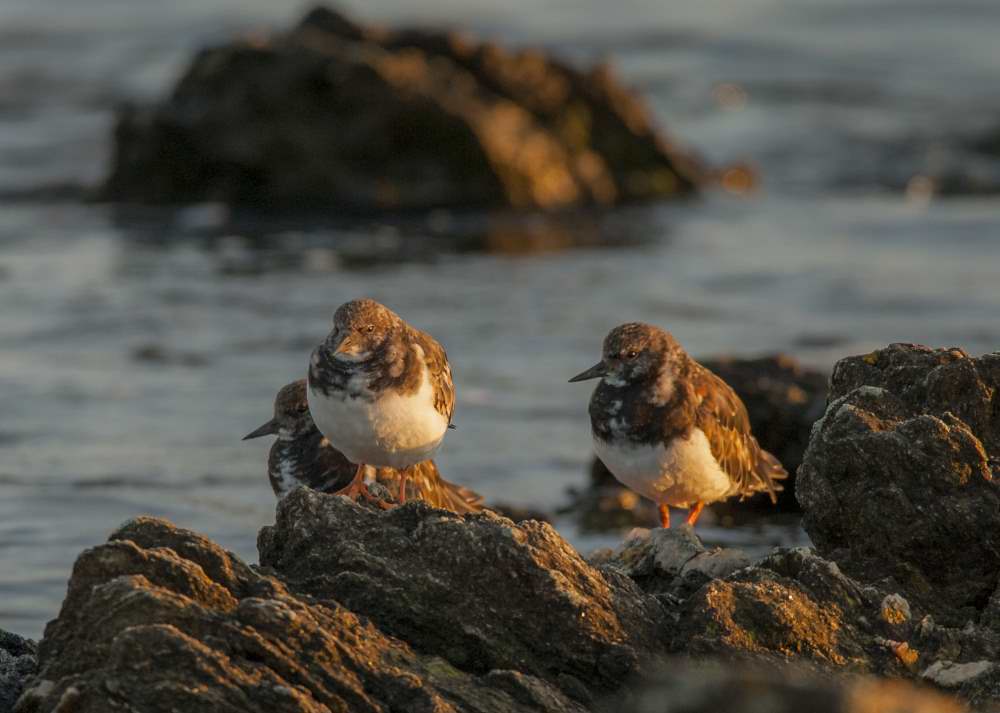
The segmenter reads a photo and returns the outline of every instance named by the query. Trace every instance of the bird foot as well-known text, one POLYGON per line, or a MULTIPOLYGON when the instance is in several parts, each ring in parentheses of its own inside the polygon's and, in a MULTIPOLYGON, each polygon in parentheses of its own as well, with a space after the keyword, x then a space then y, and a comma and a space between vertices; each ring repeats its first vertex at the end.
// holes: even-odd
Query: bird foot
POLYGON ((394 505, 386 502, 372 493, 363 479, 355 478, 349 485, 342 489, 333 493, 335 495, 341 495, 346 497, 353 501, 357 501, 359 497, 363 498, 366 502, 374 505, 384 510, 392 509, 394 505))

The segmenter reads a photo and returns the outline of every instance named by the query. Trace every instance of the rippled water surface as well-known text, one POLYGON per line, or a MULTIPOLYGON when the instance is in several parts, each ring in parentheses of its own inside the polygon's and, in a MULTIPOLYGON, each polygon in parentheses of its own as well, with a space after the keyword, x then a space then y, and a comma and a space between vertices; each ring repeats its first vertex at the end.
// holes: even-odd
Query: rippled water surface
MULTIPOLYGON (((296 4, 226 0, 125 3, 108 0, 9 0, 0 6, 0 628, 36 636, 57 610, 73 558, 129 516, 150 512, 206 533, 253 561, 257 527, 272 520, 274 502, 263 473, 267 444, 239 438, 268 418, 274 391, 303 373, 309 350, 325 333, 334 306, 359 294, 382 300, 440 339, 452 357, 458 390, 457 424, 440 455, 441 470, 492 498, 550 507, 561 503, 566 486, 582 484, 589 456, 588 385, 568 385, 565 380, 596 360, 605 330, 624 320, 644 319, 668 326, 695 355, 787 351, 816 366, 893 341, 915 341, 985 353, 1000 347, 1000 202, 986 197, 937 200, 895 188, 935 162, 955 160, 953 142, 1000 121, 1000 93, 995 92, 1000 5, 988 0, 935 4, 913 1, 706 2, 514 3, 430 1, 416 11, 400 0, 351 3, 361 16, 377 20, 447 21, 514 43, 541 43, 582 61, 612 55, 622 76, 644 90, 664 127, 714 160, 749 159, 763 174, 763 190, 747 201, 715 195, 691 204, 631 209, 605 217, 583 216, 556 226, 443 215, 386 224, 241 225, 219 234, 219 210, 203 206, 174 214, 134 216, 79 201, 77 187, 98 181, 104 168, 114 104, 162 94, 194 48, 237 32, 293 20, 296 4)), ((797 528, 776 525, 739 532, 705 529, 709 538, 759 548, 802 540, 797 528)), ((584 548, 598 543, 569 533, 584 548)))

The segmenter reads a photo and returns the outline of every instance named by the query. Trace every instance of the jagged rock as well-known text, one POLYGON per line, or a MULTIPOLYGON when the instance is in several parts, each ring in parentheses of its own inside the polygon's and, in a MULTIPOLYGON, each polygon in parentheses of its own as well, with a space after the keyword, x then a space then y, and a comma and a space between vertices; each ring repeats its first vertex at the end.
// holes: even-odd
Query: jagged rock
POLYGON ((674 644, 675 649, 698 655, 715 654, 776 660, 797 660, 823 668, 843 668, 856 671, 901 673, 900 663, 883 642, 882 631, 875 622, 881 595, 844 575, 836 565, 805 549, 780 549, 752 566, 738 570, 727 578, 711 581, 685 602, 674 644))
MULTIPOLYGON (((261 566, 253 569, 205 538, 152 517, 131 521, 112 534, 109 543, 84 551, 76 562, 61 613, 47 628, 39 650, 39 673, 17 704, 18 713, 121 710, 164 711, 506 711, 521 712, 645 711, 664 698, 679 710, 703 711, 725 690, 734 699, 751 694, 769 710, 863 710, 860 690, 877 703, 893 689, 913 712, 937 701, 943 712, 961 707, 896 683, 846 681, 830 673, 848 671, 928 678, 967 662, 995 660, 996 634, 939 627, 924 617, 909 642, 924 648, 917 666, 906 643, 886 640, 890 624, 879 612, 903 609, 901 602, 848 578, 837 566, 806 550, 781 550, 754 564, 732 550, 706 550, 689 528, 636 534, 599 565, 588 564, 545 523, 514 523, 491 512, 460 516, 416 501, 386 512, 300 487, 279 503, 276 524, 260 531, 261 566), (785 665, 790 662, 825 671, 822 685, 785 668, 763 675, 732 664, 742 658, 785 665), (667 652, 728 660, 724 672, 662 658, 667 652)), ((990 705, 996 701, 994 669, 959 669, 958 693, 990 705)))
POLYGON ((201 51, 166 100, 152 107, 123 109, 118 118, 112 169, 103 190, 106 199, 144 203, 210 201, 287 208, 330 206, 359 211, 468 207, 558 208, 589 204, 600 205, 692 193, 704 173, 695 159, 675 148, 657 131, 643 102, 620 83, 604 65, 583 73, 536 50, 511 51, 452 33, 406 30, 395 32, 360 26, 330 9, 317 8, 289 33, 243 40, 201 51))
POLYGON ((880 615, 887 601, 902 609, 903 603, 847 576, 835 564, 804 548, 782 548, 754 563, 741 551, 727 548, 706 549, 690 527, 632 532, 617 550, 597 554, 591 561, 606 569, 616 569, 633 578, 642 589, 658 597, 668 609, 672 624, 670 650, 689 655, 788 662, 793 661, 819 669, 860 671, 909 675, 911 670, 895 650, 891 636, 900 630, 895 615, 890 622, 880 615))
MULTIPOLYGON (((777 508, 763 495, 743 501, 734 500, 713 505, 708 510, 723 522, 740 520, 747 512, 797 512, 799 508, 795 496, 795 474, 807 445, 813 422, 821 416, 825 405, 827 378, 822 372, 804 367, 789 356, 779 355, 749 359, 719 358, 707 360, 703 363, 731 385, 746 405, 754 434, 763 447, 778 457, 790 474, 783 483, 784 491, 779 494, 777 508)), ((596 457, 592 462, 589 484, 586 489, 571 494, 572 502, 564 509, 576 517, 584 529, 600 531, 620 529, 631 526, 650 526, 659 522, 654 504, 636 495, 622 486, 596 457)))
MULTIPOLYGON (((330 598, 317 599, 292 589, 275 577, 259 574, 205 538, 155 518, 139 518, 116 530, 108 543, 85 551, 77 560, 60 616, 48 625, 39 653, 39 675, 18 704, 18 712, 135 710, 150 711, 433 711, 583 711, 582 705, 567 698, 555 685, 522 672, 486 671, 475 673, 457 668, 444 659, 384 633, 371 622, 330 598)), ((343 499, 297 490, 286 501, 326 498, 366 514, 343 499)), ((320 522, 301 522, 299 528, 317 527, 315 549, 331 544, 320 522)), ((604 673, 610 675, 616 658, 610 656, 604 673)), ((398 512, 415 516, 416 506, 408 506, 398 512)))
POLYGON ((944 623, 959 626, 984 614, 1000 579, 1000 483, 992 478, 1000 450, 1000 353, 972 359, 959 349, 932 349, 913 345, 895 344, 867 355, 845 359, 837 364, 831 380, 830 403, 822 420, 817 422, 799 475, 797 495, 805 511, 804 526, 820 553, 836 561, 850 576, 904 596, 913 605, 944 623))
POLYGON ((0 630, 0 713, 7 713, 12 710, 26 683, 35 672, 37 665, 37 645, 32 641, 18 636, 12 633, 0 630))
POLYGON ((635 581, 644 591, 655 594, 667 594, 683 598, 688 596, 713 579, 722 579, 751 564, 748 556, 739 550, 723 548, 706 549, 689 525, 670 529, 657 528, 652 530, 636 529, 627 536, 620 547, 600 560, 601 564, 619 569, 635 581))
POLYGON ((364 614, 390 635, 419 643, 421 651, 438 655, 460 670, 483 674, 493 669, 516 670, 562 686, 568 677, 597 692, 614 688, 652 654, 666 648, 665 612, 654 598, 644 595, 629 578, 613 570, 601 572, 587 564, 548 524, 528 521, 517 524, 490 512, 461 517, 415 502, 382 514, 359 508, 342 498, 327 497, 299 489, 279 504, 275 526, 262 529, 258 543, 262 567, 275 572, 293 588, 324 601, 330 599, 364 614))

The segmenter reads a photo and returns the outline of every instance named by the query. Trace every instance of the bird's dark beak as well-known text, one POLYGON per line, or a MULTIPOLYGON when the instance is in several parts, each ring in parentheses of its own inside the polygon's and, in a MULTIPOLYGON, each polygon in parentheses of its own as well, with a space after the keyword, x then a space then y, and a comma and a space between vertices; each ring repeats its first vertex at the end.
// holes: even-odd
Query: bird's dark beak
POLYGON ((257 429, 245 436, 242 440, 247 440, 262 437, 268 435, 274 435, 278 433, 279 428, 276 420, 272 419, 257 429))
POLYGON ((338 335, 330 344, 333 354, 339 354, 350 355, 355 353, 357 349, 351 334, 338 335))
POLYGON ((569 379, 569 383, 583 381, 598 378, 605 376, 608 372, 606 364, 602 361, 583 372, 569 379))

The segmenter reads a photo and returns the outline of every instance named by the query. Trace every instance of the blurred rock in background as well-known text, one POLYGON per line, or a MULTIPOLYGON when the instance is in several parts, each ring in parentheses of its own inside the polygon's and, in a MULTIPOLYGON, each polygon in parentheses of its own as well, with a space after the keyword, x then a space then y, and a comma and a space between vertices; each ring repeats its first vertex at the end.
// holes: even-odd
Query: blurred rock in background
POLYGON ((299 209, 327 206, 360 213, 452 207, 550 209, 669 198, 693 193, 709 173, 692 154, 678 148, 657 129, 642 99, 623 85, 606 64, 582 72, 536 49, 512 50, 451 32, 423 30, 388 30, 358 25, 335 11, 322 7, 312 10, 290 33, 245 38, 200 52, 165 101, 152 106, 122 108, 118 118, 112 167, 102 194, 108 200, 142 203, 220 202, 266 208, 299 209))

